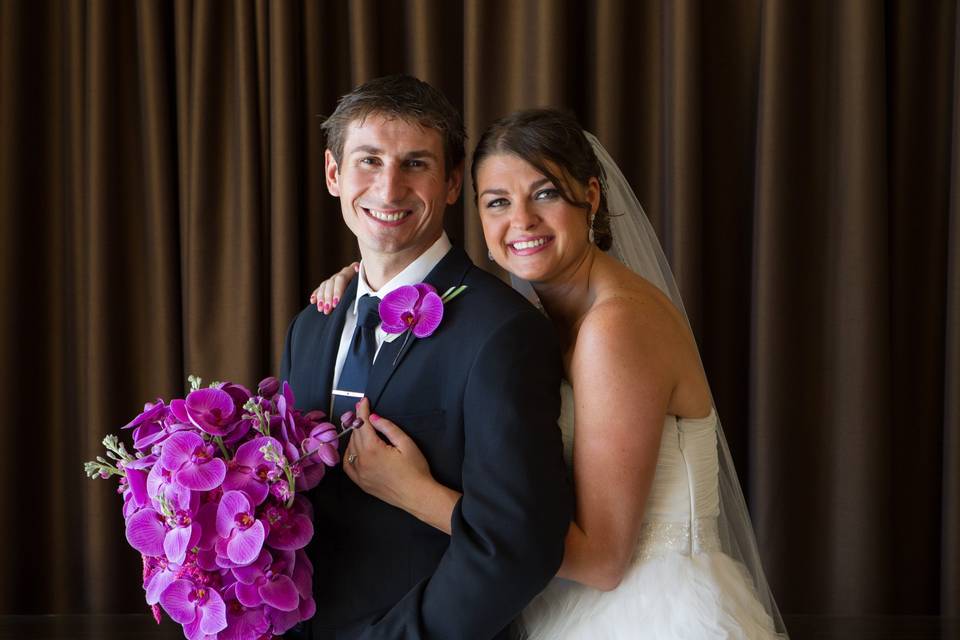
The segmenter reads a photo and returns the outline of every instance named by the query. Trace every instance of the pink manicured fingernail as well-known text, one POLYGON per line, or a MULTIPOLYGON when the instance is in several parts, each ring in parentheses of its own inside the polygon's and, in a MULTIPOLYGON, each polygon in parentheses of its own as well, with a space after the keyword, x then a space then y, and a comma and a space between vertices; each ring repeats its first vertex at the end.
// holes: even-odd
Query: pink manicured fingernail
POLYGON ((381 417, 374 413, 371 413, 369 417, 370 420, 373 421, 379 421, 381 417))
POLYGON ((339 303, 339 299, 338 297, 334 297, 332 302, 333 306, 335 306, 339 303))
POLYGON ((325 312, 330 310, 330 308, 331 308, 329 303, 324 303, 324 310, 325 312))

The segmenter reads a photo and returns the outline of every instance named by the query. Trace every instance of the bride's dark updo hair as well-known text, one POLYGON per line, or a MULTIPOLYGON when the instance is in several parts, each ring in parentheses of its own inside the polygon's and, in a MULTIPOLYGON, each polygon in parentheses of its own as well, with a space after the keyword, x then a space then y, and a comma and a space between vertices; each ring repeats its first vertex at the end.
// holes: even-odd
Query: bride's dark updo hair
POLYGON ((477 174, 480 164, 490 155, 509 153, 520 157, 551 181, 558 189, 564 200, 589 212, 591 207, 589 202, 575 200, 569 181, 570 177, 585 187, 592 176, 600 182, 600 200, 592 225, 595 244, 604 252, 610 248, 612 240, 605 188, 604 172, 582 128, 572 115, 556 109, 530 109, 516 112, 494 122, 481 136, 474 152, 471 169, 471 174, 475 195, 477 191, 477 174))

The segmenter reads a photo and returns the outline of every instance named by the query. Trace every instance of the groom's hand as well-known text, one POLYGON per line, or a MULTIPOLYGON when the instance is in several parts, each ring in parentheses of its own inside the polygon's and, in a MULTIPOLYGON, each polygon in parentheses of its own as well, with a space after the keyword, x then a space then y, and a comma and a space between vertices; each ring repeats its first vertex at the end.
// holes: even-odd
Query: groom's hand
POLYGON ((362 490, 449 534, 452 512, 461 494, 436 482, 432 476, 428 463, 414 441, 400 428, 389 420, 370 413, 368 398, 357 404, 357 415, 364 423, 354 431, 347 446, 344 467, 347 474, 362 490), (386 437, 386 443, 378 434, 386 437))

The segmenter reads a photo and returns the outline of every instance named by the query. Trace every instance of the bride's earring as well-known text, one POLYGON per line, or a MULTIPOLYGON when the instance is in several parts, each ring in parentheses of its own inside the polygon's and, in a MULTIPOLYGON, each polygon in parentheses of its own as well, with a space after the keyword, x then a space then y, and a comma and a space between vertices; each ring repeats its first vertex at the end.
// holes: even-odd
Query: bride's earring
POLYGON ((488 259, 492 262, 494 261, 494 257, 491 251, 489 249, 488 252, 488 259))
POLYGON ((595 242, 594 226, 595 214, 592 213, 589 217, 589 221, 588 222, 589 226, 588 231, 588 237, 590 244, 594 244, 595 242))

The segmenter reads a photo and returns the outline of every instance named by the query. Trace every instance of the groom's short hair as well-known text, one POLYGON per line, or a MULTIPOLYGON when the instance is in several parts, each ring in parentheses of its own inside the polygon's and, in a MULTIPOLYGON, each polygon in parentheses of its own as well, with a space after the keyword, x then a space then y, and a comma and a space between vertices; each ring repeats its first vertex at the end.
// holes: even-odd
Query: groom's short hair
POLYGON ((447 174, 462 163, 465 155, 465 144, 466 134, 462 118, 459 112, 440 91, 423 81, 409 75, 400 74, 371 79, 340 98, 333 114, 324 121, 322 127, 326 134, 327 145, 338 165, 342 159, 347 127, 357 119, 361 122, 373 114, 399 118, 439 132, 444 142, 445 167, 447 174))

